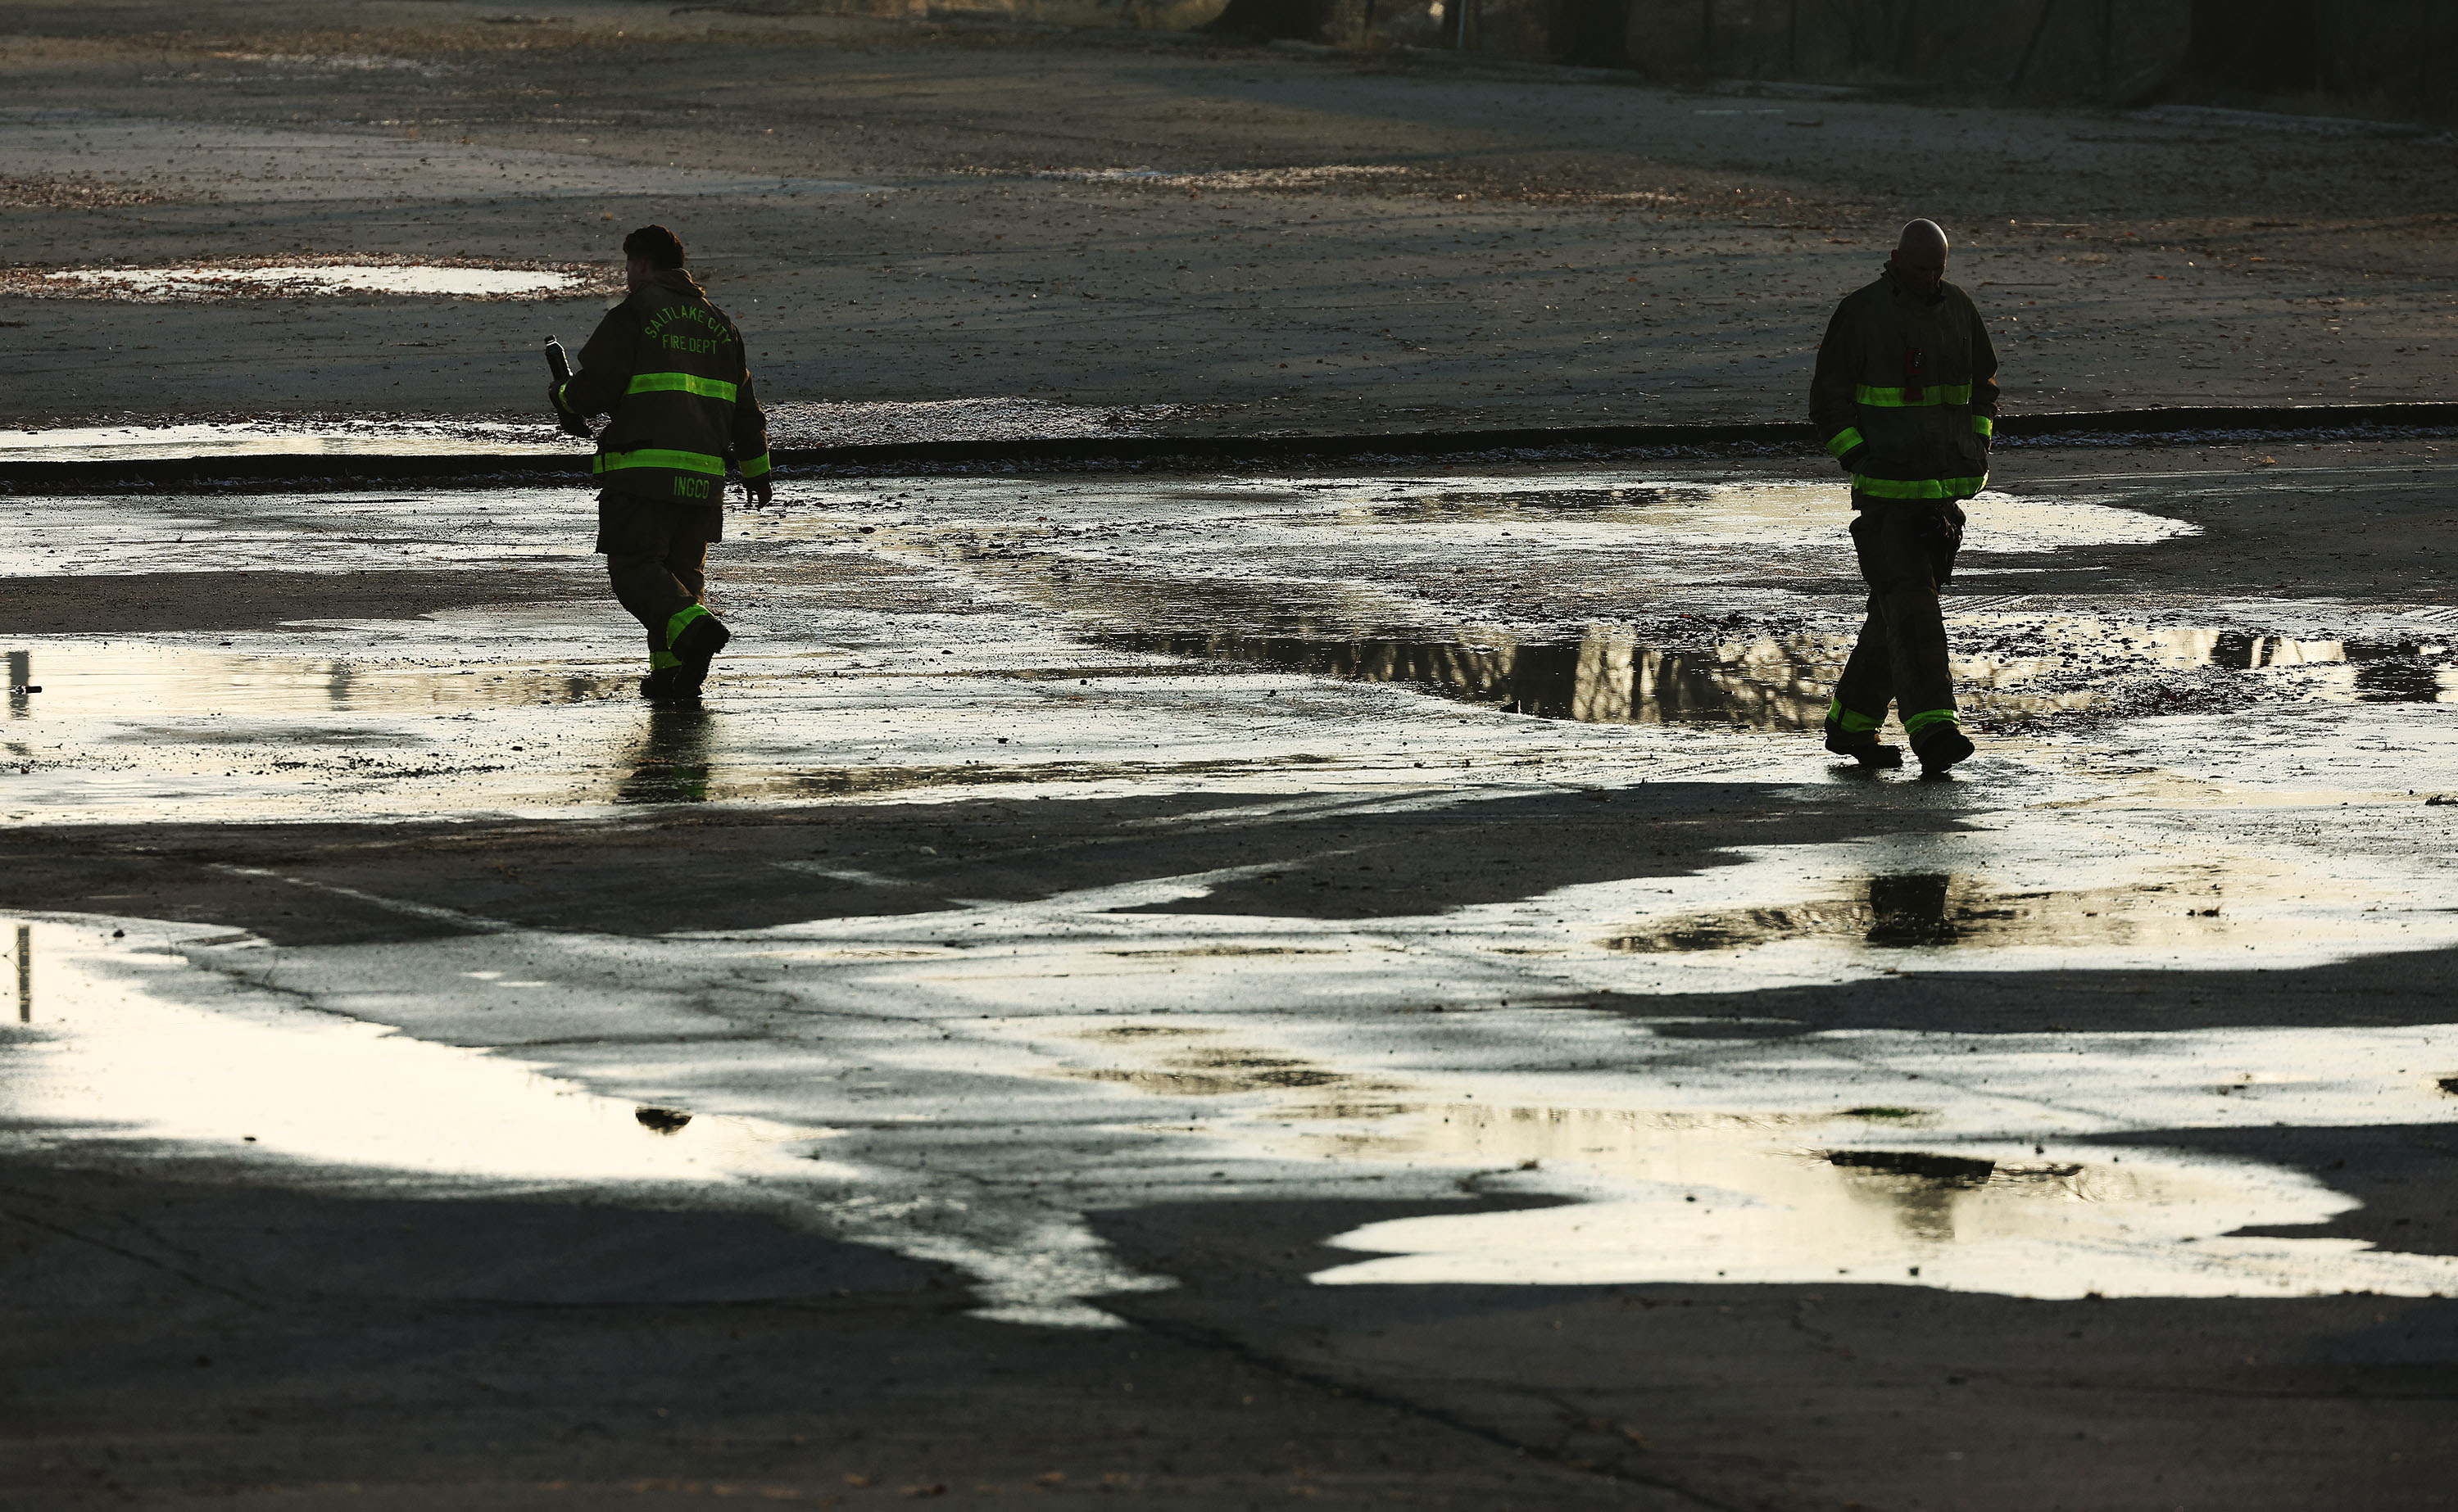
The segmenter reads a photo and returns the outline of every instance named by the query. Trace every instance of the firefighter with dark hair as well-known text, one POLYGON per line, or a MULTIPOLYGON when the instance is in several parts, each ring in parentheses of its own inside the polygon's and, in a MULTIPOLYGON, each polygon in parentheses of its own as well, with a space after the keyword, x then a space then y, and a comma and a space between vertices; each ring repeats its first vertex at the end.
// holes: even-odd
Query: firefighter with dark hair
POLYGON ((1941 772, 1974 754, 1960 727, 1938 592, 1952 571, 1967 518, 1959 504, 1985 488, 1998 403, 1997 362, 1985 323, 1966 292, 1944 280, 1948 241, 1943 229, 1925 218, 1906 225, 1882 278, 1843 300, 1818 351, 1809 407, 1822 442, 1851 477, 1852 538, 1869 594, 1865 623, 1835 690, 1825 722, 1825 748, 1872 768, 1901 766, 1900 749, 1881 743, 1877 734, 1891 705, 1926 774, 1941 772))
POLYGON ((651 670, 640 685, 644 697, 686 703, 698 697, 712 661, 731 634, 702 602, 707 549, 721 537, 725 484, 731 461, 755 506, 769 503, 772 491, 764 416, 756 399, 739 331, 684 269, 685 249, 671 230, 651 224, 625 238, 627 298, 608 313, 579 353, 579 371, 550 391, 558 412, 576 417, 609 414, 591 469, 600 487, 595 550, 605 555, 615 597, 646 628, 651 670))

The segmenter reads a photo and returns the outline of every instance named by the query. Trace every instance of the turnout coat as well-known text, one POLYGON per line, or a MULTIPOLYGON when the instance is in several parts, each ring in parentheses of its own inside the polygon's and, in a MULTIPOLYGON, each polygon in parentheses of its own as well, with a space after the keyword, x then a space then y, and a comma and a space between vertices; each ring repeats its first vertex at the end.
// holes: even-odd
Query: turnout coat
POLYGON ((608 413, 613 420, 600 435, 591 470, 602 487, 626 495, 698 507, 720 503, 730 459, 747 481, 769 473, 764 414, 757 401, 739 331, 686 271, 677 269, 658 271, 647 285, 610 310, 579 353, 579 371, 553 391, 557 406, 578 417, 608 413))
POLYGON ((1927 298, 1914 293, 1890 271, 1841 301, 1819 349, 1811 392, 1811 418, 1824 445, 1851 473, 1856 505, 1864 499, 1949 501, 1972 497, 1985 487, 1998 404, 1997 360, 1987 328, 1969 297, 1959 287, 1942 280, 1927 298))

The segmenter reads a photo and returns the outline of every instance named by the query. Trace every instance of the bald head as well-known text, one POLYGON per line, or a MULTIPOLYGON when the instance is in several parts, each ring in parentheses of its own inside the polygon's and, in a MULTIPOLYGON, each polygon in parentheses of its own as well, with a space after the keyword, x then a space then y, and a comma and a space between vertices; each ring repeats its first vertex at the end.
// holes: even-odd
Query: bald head
POLYGON ((1948 237, 1940 225, 1927 219, 1916 219, 1905 225, 1887 265, 1916 295, 1933 295, 1944 275, 1948 252, 1948 237))

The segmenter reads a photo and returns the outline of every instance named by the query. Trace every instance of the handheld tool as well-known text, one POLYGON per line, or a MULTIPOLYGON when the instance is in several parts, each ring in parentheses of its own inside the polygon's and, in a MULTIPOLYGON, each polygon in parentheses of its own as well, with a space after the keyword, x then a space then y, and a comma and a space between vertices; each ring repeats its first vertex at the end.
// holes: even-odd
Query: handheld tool
MULTIPOLYGON (((545 344, 545 357, 557 389, 571 379, 573 372, 566 351, 557 341, 551 336, 545 344)), ((563 432, 584 439, 594 439, 584 419, 558 409, 558 425, 563 432)))

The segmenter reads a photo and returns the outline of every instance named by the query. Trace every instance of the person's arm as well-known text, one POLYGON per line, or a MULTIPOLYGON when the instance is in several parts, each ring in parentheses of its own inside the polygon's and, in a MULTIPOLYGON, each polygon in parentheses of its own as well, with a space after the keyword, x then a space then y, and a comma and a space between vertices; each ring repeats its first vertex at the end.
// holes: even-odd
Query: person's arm
POLYGON ((627 301, 608 313, 580 351, 578 371, 570 380, 550 392, 553 404, 564 412, 584 417, 612 413, 630 387, 636 333, 627 301))
MULTIPOLYGON (((747 352, 745 369, 737 387, 737 400, 733 411, 731 445, 752 504, 764 506, 772 498, 772 484, 764 413, 757 399, 753 381, 747 371, 747 352)), ((743 349, 737 332, 738 350, 743 349)))
POLYGON ((1867 450, 1866 442, 1856 425, 1859 414, 1854 377, 1859 369, 1847 302, 1838 308, 1819 347, 1811 390, 1810 417, 1823 445, 1847 472, 1853 471, 1867 450))
POLYGON ((1998 412, 2000 392, 1997 381, 1998 362, 1986 322, 1973 305, 1971 311, 1973 365, 1971 405, 1972 429, 1982 438, 1984 445, 1993 446, 1994 423, 1998 412))

